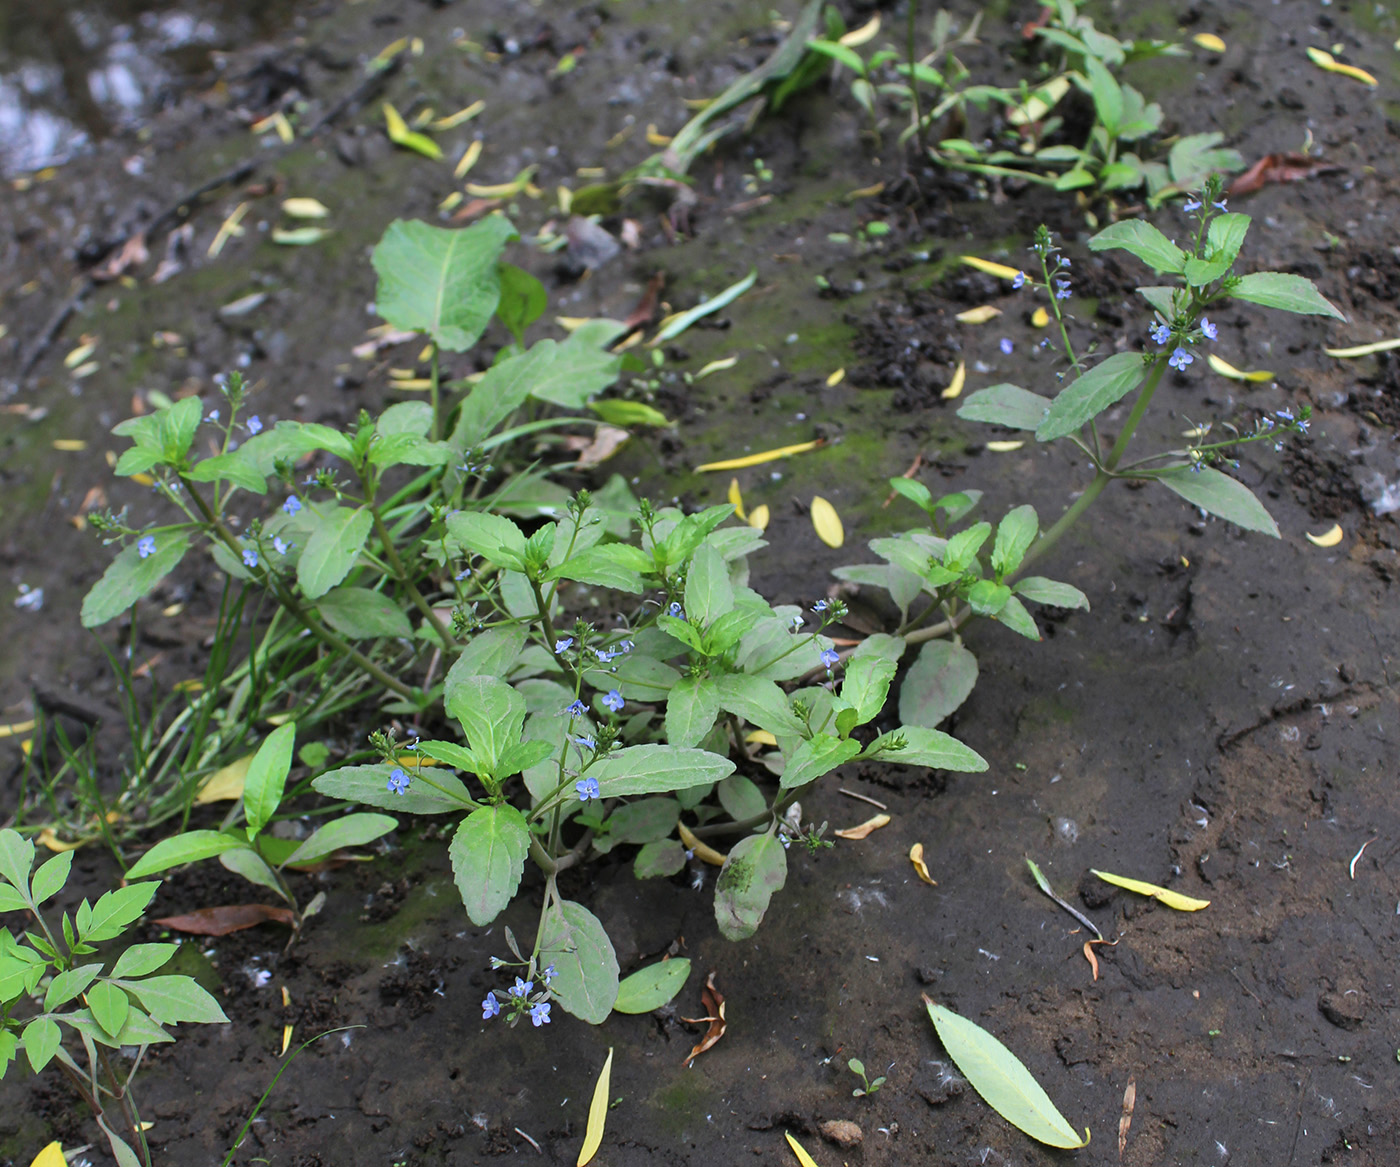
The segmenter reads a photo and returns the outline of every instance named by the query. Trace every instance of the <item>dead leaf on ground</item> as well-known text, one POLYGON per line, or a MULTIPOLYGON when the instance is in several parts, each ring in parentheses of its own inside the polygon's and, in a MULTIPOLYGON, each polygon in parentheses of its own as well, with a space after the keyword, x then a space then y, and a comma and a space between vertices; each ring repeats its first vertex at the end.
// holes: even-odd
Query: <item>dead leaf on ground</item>
POLYGON ((908 856, 915 869, 916 873, 923 882, 932 886, 937 886, 937 881, 932 878, 924 857, 924 847, 922 843, 916 843, 911 846, 908 856))
POLYGON ((451 216, 450 223, 457 224, 470 221, 494 209, 502 204, 503 200, 499 198, 474 198, 466 203, 451 216))
POLYGON ((1345 167, 1296 152, 1279 152, 1265 155, 1232 181, 1227 191, 1227 197, 1236 197, 1255 192, 1268 184, 1300 181, 1320 174, 1343 171, 1345 167))
POLYGON ((1135 1105, 1135 1096, 1136 1090, 1135 1079, 1130 1079, 1124 1092, 1118 1136, 1118 1154, 1120 1161, 1126 1148, 1127 1137, 1130 1129, 1133 1112, 1135 1105))
POLYGON ((891 815, 881 813, 852 828, 836 830, 832 833, 836 836, 848 840, 860 840, 865 838, 874 831, 887 825, 891 820, 891 815))
POLYGON ((711 971, 702 990, 702 1003, 706 1011, 707 1016, 696 1019, 681 1019, 692 1024, 708 1023, 709 1028, 700 1041, 694 1047, 684 1061, 683 1065, 689 1065, 695 1057, 713 1047, 725 1034, 727 1027, 727 1020, 725 1016, 725 999, 715 986, 715 972, 711 971))
POLYGON ((1021 25, 1022 38, 1028 41, 1034 39, 1037 30, 1047 26, 1055 11, 1053 7, 1047 5, 1042 7, 1038 17, 1021 25))
POLYGON ((1092 939, 1086 941, 1083 947, 1083 953, 1090 965, 1092 972, 1092 979, 1096 982, 1099 976, 1099 967, 1097 959, 1092 950, 1095 945, 1117 946, 1118 941, 1109 942, 1103 939, 1092 939))
POLYGON ((650 324, 655 317, 660 295, 665 283, 665 272, 657 271, 651 278, 637 305, 624 321, 625 329, 630 332, 650 324))
POLYGON ((260 904, 244 904, 204 908, 187 914, 157 919, 154 923, 182 932, 199 935, 221 936, 267 923, 278 923, 295 928, 297 914, 289 907, 260 904))
POLYGON ((149 256, 144 233, 137 233, 126 240, 122 247, 111 255, 105 262, 91 272, 91 277, 95 283, 103 283, 115 280, 132 267, 138 267, 146 262, 149 256))
POLYGON ((593 468, 612 456, 631 436, 627 430, 605 424, 598 426, 592 439, 582 435, 566 437, 562 443, 565 449, 578 452, 577 468, 593 468))

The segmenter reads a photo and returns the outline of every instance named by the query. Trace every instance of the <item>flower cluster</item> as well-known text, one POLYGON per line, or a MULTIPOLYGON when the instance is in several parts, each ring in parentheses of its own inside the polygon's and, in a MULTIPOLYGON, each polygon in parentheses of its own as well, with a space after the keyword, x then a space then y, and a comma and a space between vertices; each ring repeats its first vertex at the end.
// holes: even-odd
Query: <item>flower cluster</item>
MULTIPOLYGON (((557 974, 555 966, 551 964, 540 973, 542 984, 539 990, 535 988, 533 979, 527 979, 517 976, 512 986, 506 990, 491 990, 482 1001, 482 1020, 488 1020, 505 1013, 507 1022, 513 1027, 521 1018, 528 1016, 533 1026, 537 1028, 550 1023, 551 1003, 549 999, 548 987, 557 974)), ((492 957, 492 968, 504 967, 507 962, 492 957)))

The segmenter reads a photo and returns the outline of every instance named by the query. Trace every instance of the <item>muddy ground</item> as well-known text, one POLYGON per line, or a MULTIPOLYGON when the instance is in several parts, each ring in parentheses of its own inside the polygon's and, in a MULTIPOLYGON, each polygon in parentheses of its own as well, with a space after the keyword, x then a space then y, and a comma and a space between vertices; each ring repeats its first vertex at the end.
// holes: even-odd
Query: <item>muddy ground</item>
MULTIPOLYGON (((1348 315, 1347 325, 1231 307, 1216 350, 1237 367, 1274 369, 1275 383, 1243 387, 1195 366, 1170 381, 1150 439, 1167 442, 1192 423, 1311 403, 1312 438, 1280 456, 1257 445, 1238 473, 1268 501, 1284 538, 1248 537, 1160 492, 1114 490, 1042 566, 1086 591, 1094 610, 1042 621, 1043 643, 977 626, 981 684, 950 727, 992 764, 983 776, 857 765, 838 784, 889 804, 891 826, 793 867, 768 919, 751 942, 725 943, 712 924, 712 880, 639 883, 612 857, 572 888, 607 924, 625 972, 680 942, 697 970, 673 1009, 590 1028, 563 1016, 543 1032, 479 1020, 502 930, 471 928, 455 896, 442 840, 410 821, 377 860, 301 880, 329 900, 290 955, 272 927, 186 948, 182 960, 221 994, 231 1025, 197 1028, 151 1058, 139 1090, 159 1162, 217 1163, 277 1067, 284 1024, 301 1039, 346 1024, 291 1066, 235 1162, 293 1165, 575 1161, 593 1077, 612 1046, 614 1098, 599 1162, 622 1165, 792 1162, 781 1132, 797 1132, 821 1164, 1392 1164, 1400 1138, 1396 965, 1400 933, 1400 810, 1393 789, 1400 721, 1394 680, 1400 535, 1385 508, 1399 475, 1400 358, 1333 361, 1320 348, 1400 335, 1396 143, 1400 128, 1400 26, 1384 5, 1250 2, 1089 8, 1120 32, 1217 32, 1229 46, 1129 75, 1167 108, 1172 131, 1222 130, 1247 159, 1313 141, 1344 171, 1236 202, 1255 217, 1245 267, 1304 273, 1348 315), (919 1003, 923 992, 991 1029, 1025 1061, 1091 1146, 1075 1153, 1044 1150, 998 1119, 955 1075, 919 1003), (1081 953, 1084 936, 1027 878, 1027 854, 1119 944, 1097 950, 1098 980, 1081 953), (1097 884, 1088 868, 1125 872, 1212 900, 1206 911, 1184 915, 1097 884), (727 1001, 728 1035, 686 1069, 703 976, 712 970, 727 1001), (1375 91, 1313 69, 1302 47, 1335 44, 1381 80, 1375 91), (848 1056, 888 1076, 878 1095, 853 1099, 848 1056), (829 1118, 857 1122, 864 1142, 842 1150, 817 1132, 829 1118), (904 856, 922 841, 939 886, 921 884, 904 856), (1329 550, 1304 540, 1336 521, 1345 538, 1329 550), (1118 1123, 1130 1081, 1137 1100, 1121 1152, 1118 1123)), ((160 513, 151 496, 108 472, 109 430, 147 390, 210 393, 215 373, 243 366, 260 415, 342 423, 389 400, 386 369, 412 353, 368 364, 349 354, 374 322, 368 250, 394 216, 437 218, 453 160, 477 134, 486 145, 472 178, 501 183, 534 162, 544 192, 599 164, 615 172, 647 155, 646 126, 675 131, 687 97, 710 96, 772 49, 767 3, 716 3, 694 22, 670 5, 399 4, 305 5, 268 41, 247 41, 129 130, 118 130, 1 204, 4 413, 0 418, 0 559, 9 593, 1 610, 0 722, 29 716, 34 684, 111 706, 112 681, 76 610, 109 554, 70 522, 95 489, 141 522, 160 513), (108 244, 247 160, 253 168, 157 224, 129 278, 90 287, 27 372, 23 366, 108 244), (485 98, 482 117, 443 137, 447 166, 390 147, 376 101, 449 110, 485 98), (287 194, 320 197, 337 233, 315 248, 278 248, 266 237, 287 194), (419 35, 426 45, 361 105, 335 106, 361 83, 359 63, 396 37, 419 35), (286 148, 246 127, 280 107, 325 130, 286 148), (77 380, 62 362, 84 333, 100 337, 97 372, 77 380), (245 200, 247 234, 206 255, 222 220, 245 200), (41 611, 11 607, 20 586, 45 589, 41 611), (244 316, 218 309, 256 291, 268 297, 244 316), (493 63, 455 43, 465 37, 501 54, 493 63), (553 76, 564 53, 582 48, 574 71, 553 76), (85 452, 54 452, 54 439, 86 440, 85 452)), ((1054 371, 1036 355, 1029 303, 947 261, 966 251, 1015 262, 1038 221, 1062 233, 1075 264, 1078 339, 1133 345, 1144 330, 1137 263, 1087 254, 1083 216, 1068 199, 907 169, 891 146, 872 154, 848 96, 825 87, 697 164, 693 237, 670 246, 653 208, 638 209, 640 244, 578 281, 550 256, 515 253, 550 286, 550 315, 627 315, 656 270, 679 309, 759 267, 759 289, 668 351, 668 371, 736 354, 736 367, 692 385, 663 377, 654 400, 680 422, 672 432, 640 435, 610 463, 654 496, 720 502, 729 476, 696 476, 696 463, 819 435, 840 440, 805 458, 739 472, 747 503, 774 509, 755 585, 785 603, 825 595, 831 566, 864 560, 863 541, 900 523, 881 485, 922 453, 929 485, 985 489, 989 515, 1026 500, 1053 517, 1087 477, 1062 449, 998 453, 939 396, 961 358, 972 388, 1007 379, 1048 392, 1054 371), (820 491, 847 519, 846 548, 817 542, 804 507, 820 491), (992 326, 960 326, 953 313, 988 300, 1007 312, 992 326), (862 243, 858 229, 878 218, 892 233, 862 243), (882 196, 843 197, 883 180, 882 196)), ((12 1074, 0 1091, 0 1163, 26 1163, 50 1137, 74 1147, 98 1137, 59 1079, 12 1074)), ((187 607, 137 644, 163 689, 196 669, 219 583, 190 573, 154 600, 187 607)), ((248 886, 210 865, 167 881, 152 915, 250 899, 248 886)), ((1027 10, 993 3, 967 64, 1009 75, 1027 10)), ((849 826, 869 811, 826 785, 808 816, 849 826)), ((90 892, 114 877, 109 858, 89 847, 75 867, 90 892)), ((19 751, 2 740, 6 814, 18 792, 19 751)), ((501 922, 531 934, 533 887, 501 922)), ((551 216, 549 196, 513 212, 532 231, 551 216)))

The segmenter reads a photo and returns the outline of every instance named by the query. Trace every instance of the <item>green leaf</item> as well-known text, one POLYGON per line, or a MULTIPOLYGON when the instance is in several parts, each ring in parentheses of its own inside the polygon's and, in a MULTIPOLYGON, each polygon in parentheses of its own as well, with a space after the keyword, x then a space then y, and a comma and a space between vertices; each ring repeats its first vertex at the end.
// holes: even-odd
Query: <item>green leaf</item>
POLYGON ((553 963, 557 972, 549 987, 563 1009, 589 1024, 601 1024, 612 1010, 618 994, 618 965, 613 947, 601 923, 580 904, 562 900, 547 911, 541 929, 539 964, 546 966, 553 963))
MULTIPOLYGON (((106 892, 85 914, 86 901, 80 908, 77 920, 78 932, 83 942, 96 943, 113 939, 142 914, 159 886, 159 881, 132 884, 106 892)), ((136 878, 133 868, 127 872, 127 879, 136 878)))
POLYGON ((393 601, 382 593, 365 588, 342 586, 331 590, 318 599, 317 608, 323 621, 335 631, 352 638, 371 638, 375 637, 412 638, 413 630, 409 619, 393 601))
POLYGON ((958 1068, 985 1102, 1016 1127, 1043 1144, 1063 1148, 1075 1148, 1088 1145, 1088 1134, 1081 1140, 1021 1062, 996 1038, 976 1024, 936 1004, 925 995, 924 1001, 941 1043, 958 1068))
POLYGON ((243 805, 247 826, 252 834, 259 833, 276 811, 281 800, 292 759, 296 728, 295 722, 289 722, 276 728, 264 741, 251 761, 244 780, 243 805))
POLYGON ((984 579, 976 582, 968 591, 967 598, 969 606, 977 616, 994 617, 1000 613, 1012 596, 1010 587, 990 579, 984 579))
POLYGON ((531 354, 540 349, 540 358, 530 385, 530 396, 569 409, 581 409, 589 398, 610 388, 616 381, 621 370, 622 356, 605 350, 585 336, 576 332, 565 341, 542 340, 532 347, 531 354))
POLYGON ((102 962, 97 962, 84 965, 57 973, 51 980, 44 996, 44 1007, 46 1011, 55 1009, 82 994, 92 983, 101 972, 102 962))
POLYGON ((1276 523, 1251 490, 1235 479, 1210 467, 1201 467, 1197 472, 1188 467, 1177 467, 1152 475, 1156 480, 1195 506, 1246 529, 1279 538, 1280 533, 1276 523))
POLYGON ((430 466, 441 466, 452 460, 454 451, 449 443, 432 441, 412 434, 390 434, 376 437, 369 449, 368 460, 374 466, 385 468, 401 465, 430 466))
POLYGON ((1296 275, 1276 272, 1263 272, 1242 276, 1238 282, 1228 287, 1229 297, 1299 314, 1329 316, 1345 322, 1346 317, 1319 293, 1312 281, 1296 275))
POLYGON ((130 1009, 130 1000, 126 993, 107 981, 101 981, 90 988, 86 995, 86 1003, 93 1016, 106 1033, 115 1037, 119 1034, 126 1022, 130 1009))
POLYGON ((607 399, 588 402, 588 407, 592 410, 605 422, 611 425, 626 428, 641 426, 667 427, 673 424, 663 413, 651 406, 641 402, 618 399, 607 399))
POLYGON ((1028 577, 1017 582, 1013 589, 1016 594, 1038 603, 1065 608, 1081 608, 1088 611, 1090 606, 1087 597, 1078 589, 1066 583, 1051 580, 1045 577, 1028 577))
POLYGON ((689 958, 672 958, 644 967, 621 981, 614 1007, 615 1011, 626 1014, 648 1013, 669 1003, 684 986, 692 968, 689 958))
POLYGON ((177 866, 210 858, 234 847, 246 845, 245 841, 225 833, 211 830, 195 830, 160 841, 126 872, 127 879, 142 878, 177 866))
POLYGON ((633 652, 614 662, 615 673, 603 668, 587 668, 583 677, 590 685, 604 692, 616 687, 628 701, 655 701, 664 698, 681 677, 677 670, 640 652, 633 652))
POLYGON ((518 888, 523 872, 523 862, 529 850, 530 835, 521 811, 507 804, 480 807, 462 820, 454 834, 449 850, 455 880, 470 919, 477 925, 487 925, 506 907, 518 888))
POLYGON ((769 805, 769 800, 752 780, 740 774, 733 774, 718 784, 716 793, 723 809, 735 822, 742 822, 767 812, 769 805))
POLYGON ((921 482, 900 476, 888 479, 889 485, 894 492, 914 503, 932 516, 934 504, 931 492, 927 486, 921 482))
POLYGON ((1105 65, 1093 55, 1086 55, 1084 61, 1098 118, 1111 139, 1117 137, 1122 123, 1124 100, 1123 93, 1117 81, 1105 65))
POLYGON ((523 345, 524 330, 532 323, 541 317, 548 305, 548 298, 544 286, 537 278, 515 265, 503 263, 499 265, 500 296, 496 311, 497 317, 515 337, 517 344, 523 345))
POLYGON ((454 688, 450 704, 445 706, 447 713, 458 720, 463 728, 469 745, 478 758, 487 764, 493 774, 507 747, 520 741, 525 715, 525 699, 512 686, 494 677, 471 677, 463 680, 454 688))
POLYGON ((1038 532, 1038 517, 1033 506, 1022 505, 1007 513, 999 525, 991 557, 991 565, 999 578, 1017 569, 1038 532))
POLYGON ((728 565, 721 554, 714 547, 703 543, 694 553, 687 572, 683 607, 690 618, 700 620, 705 626, 734 608, 734 591, 730 579, 728 565))
POLYGON ((1168 286, 1143 286, 1136 289, 1161 316, 1164 320, 1169 321, 1173 320, 1176 314, 1175 296, 1178 289, 1168 286))
POLYGON ((226 1023, 228 1019, 215 999, 188 975, 150 976, 145 979, 115 982, 134 995, 152 1019, 160 1025, 177 1024, 184 1022, 203 1023, 226 1023))
POLYGON ((981 521, 951 537, 947 542, 942 552, 942 563, 951 571, 961 573, 975 562, 978 553, 992 531, 990 523, 981 521))
POLYGON ((1241 250, 1252 220, 1249 215, 1232 212, 1215 216, 1209 221, 1207 232, 1207 241, 1216 253, 1214 258, 1233 262, 1241 250))
POLYGON ((365 545, 373 525, 372 515, 367 508, 350 508, 337 506, 318 520, 297 565, 297 579, 309 599, 319 599, 346 578, 365 545))
POLYGON ((757 268, 751 268, 749 274, 717 295, 682 313, 660 330, 650 343, 656 345, 675 338, 686 330, 698 320, 725 307, 750 289, 757 280, 757 268))
POLYGON ((0 829, 0 875, 17 888, 27 899, 30 887, 29 873, 33 863, 35 852, 34 844, 12 828, 0 829))
POLYGON ((652 744, 624 748, 599 759, 588 771, 588 776, 597 779, 603 799, 627 795, 665 793, 713 783, 728 776, 736 768, 730 760, 705 750, 652 744))
POLYGON ((157 414, 161 445, 168 463, 177 464, 186 458, 203 415, 202 401, 196 396, 191 396, 177 402, 157 414))
POLYGON ((526 541, 524 535, 514 522, 502 516, 480 512, 459 512, 448 517, 446 524, 449 532, 463 547, 497 565, 524 572, 526 541))
POLYGON ((976 392, 970 395, 958 411, 958 416, 963 419, 998 425, 1017 430, 1035 430, 1042 424, 1052 404, 1050 399, 1008 383, 1003 383, 976 392))
POLYGON ((311 863, 344 848, 362 846, 397 828, 397 820, 389 816, 369 813, 353 813, 322 826, 296 848, 282 863, 287 866, 311 863))
POLYGON ((83 626, 89 628, 97 627, 123 613, 154 588, 182 559, 189 547, 189 539, 183 531, 162 530, 143 537, 155 540, 155 550, 143 559, 140 554, 141 539, 126 547, 109 566, 103 576, 85 596, 80 618, 83 626))
POLYGON ((865 61, 854 49, 837 41, 818 39, 807 40, 807 48, 830 58, 856 73, 858 77, 864 77, 866 72, 865 61))
POLYGON ((1094 251, 1113 249, 1127 250, 1152 267, 1155 271, 1180 274, 1185 271, 1187 255, 1158 229, 1140 220, 1125 220, 1111 225, 1090 238, 1089 247, 1094 251))
POLYGON ((787 760, 780 781, 780 788, 787 789, 805 785, 847 762, 861 753, 861 743, 827 734, 818 734, 809 740, 802 742, 787 760))
POLYGON ((637 879, 660 878, 669 877, 679 872, 686 864, 685 848, 677 841, 669 839, 646 844, 641 847, 634 861, 634 875, 637 879))
POLYGON ((905 726, 933 729, 963 704, 975 686, 979 675, 976 657, 960 644, 945 640, 934 640, 926 643, 906 674, 901 686, 899 705, 900 723, 905 726))
POLYGON ((167 963, 178 949, 179 945, 172 943, 144 943, 133 945, 125 950, 118 958, 109 975, 114 978, 140 977, 152 973, 167 963))
POLYGON ((73 851, 67 851, 54 856, 41 865, 33 875, 31 893, 35 905, 41 904, 64 886, 71 867, 73 851))
POLYGON ((619 807, 606 819, 607 837, 613 845, 630 844, 643 844, 662 841, 675 831, 681 809, 676 799, 659 797, 642 799, 619 807))
POLYGON ((841 698, 854 710, 855 719, 851 727, 865 724, 877 717, 884 706, 890 685, 897 670, 897 662, 884 657, 871 655, 854 657, 848 662, 841 688, 841 698))
POLYGON ((414 770, 409 774, 412 780, 409 790, 401 795, 391 793, 386 785, 392 768, 386 764, 338 768, 312 780, 312 788, 329 797, 347 800, 410 814, 439 814, 470 809, 473 803, 466 786, 449 771, 437 768, 414 770))
MULTIPOLYGON (((719 677, 712 682, 716 686, 721 708, 737 715, 752 725, 777 735, 805 737, 806 727, 793 711, 787 695, 775 681, 761 677, 742 674, 732 674, 719 677)), ((782 621, 773 621, 781 626, 782 621)))
POLYGON ((881 735, 865 749, 863 756, 901 765, 916 765, 962 772, 982 772, 988 769, 988 763, 974 751, 949 735, 935 729, 905 725, 898 730, 881 735), (899 739, 904 739, 903 749, 889 748, 899 739))
POLYGON ((715 916, 721 934, 733 941, 746 939, 754 933, 762 920, 773 895, 784 886, 787 872, 786 851, 773 833, 746 837, 730 851, 716 881, 715 916))
POLYGON ((1183 136, 1172 146, 1168 161, 1172 182, 1178 190, 1197 189, 1212 171, 1232 172, 1243 168, 1243 159, 1237 150, 1217 148, 1225 136, 1217 131, 1183 136))
POLYGON ((501 287, 498 262, 506 243, 519 237, 511 222, 502 215, 494 214, 464 230, 441 229, 420 221, 394 220, 375 247, 372 259, 378 278, 376 309, 394 328, 428 333, 442 349, 457 352, 467 351, 477 342, 498 307, 501 287))
POLYGON ((1005 600, 994 616, 997 621, 1033 641, 1038 641, 1042 639, 1033 618, 1016 597, 1012 596, 1005 600))
POLYGON ((28 1022, 22 1033, 22 1040, 29 1063, 35 1073, 41 1072, 58 1050, 60 1044, 61 1036, 58 1025, 52 1019, 41 1017, 28 1022))
POLYGON ((239 487, 259 495, 265 495, 268 489, 265 475, 240 451, 222 454, 203 459, 187 472, 187 477, 194 481, 205 482, 228 481, 239 487))
POLYGON ((643 576, 654 573, 656 567, 651 557, 636 547, 628 544, 614 543, 585 548, 550 570, 545 576, 545 580, 567 579, 640 595, 645 589, 643 576))
POLYGON ((664 614, 657 617, 656 627, 663 631, 682 645, 697 653, 703 654, 703 643, 700 632, 686 620, 664 614))
POLYGON ((1067 386, 1054 400, 1047 415, 1036 430, 1036 441, 1045 442, 1074 433, 1104 410, 1137 388, 1145 378, 1148 367, 1140 353, 1125 352, 1112 355, 1067 386))
POLYGON ((475 635, 463 649, 445 678, 445 701, 451 701, 454 692, 466 678, 479 675, 504 677, 515 663, 525 645, 527 631, 524 625, 507 625, 502 627, 489 629, 475 635))
POLYGON ((682 747, 696 746, 713 727, 720 710, 719 694, 715 683, 708 679, 685 676, 681 678, 668 693, 665 715, 666 738, 670 744, 682 747))
MULTIPOLYGON (((226 869, 259 886, 269 889, 290 903, 294 902, 282 885, 269 863, 253 846, 248 845, 223 852, 218 856, 220 864, 226 869)), ((292 849, 286 845, 293 841, 269 837, 259 841, 259 846, 266 847, 271 859, 276 862, 292 849)))

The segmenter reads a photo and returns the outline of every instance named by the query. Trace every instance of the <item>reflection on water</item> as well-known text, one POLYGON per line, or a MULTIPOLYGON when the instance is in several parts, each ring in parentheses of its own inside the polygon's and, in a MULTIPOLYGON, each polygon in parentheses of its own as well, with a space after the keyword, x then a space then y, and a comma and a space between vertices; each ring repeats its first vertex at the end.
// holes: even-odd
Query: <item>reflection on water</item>
POLYGON ((212 54, 268 36, 287 24, 296 6, 287 0, 0 0, 0 171, 9 174, 31 170, 62 160, 84 145, 140 120, 210 73, 212 54))

